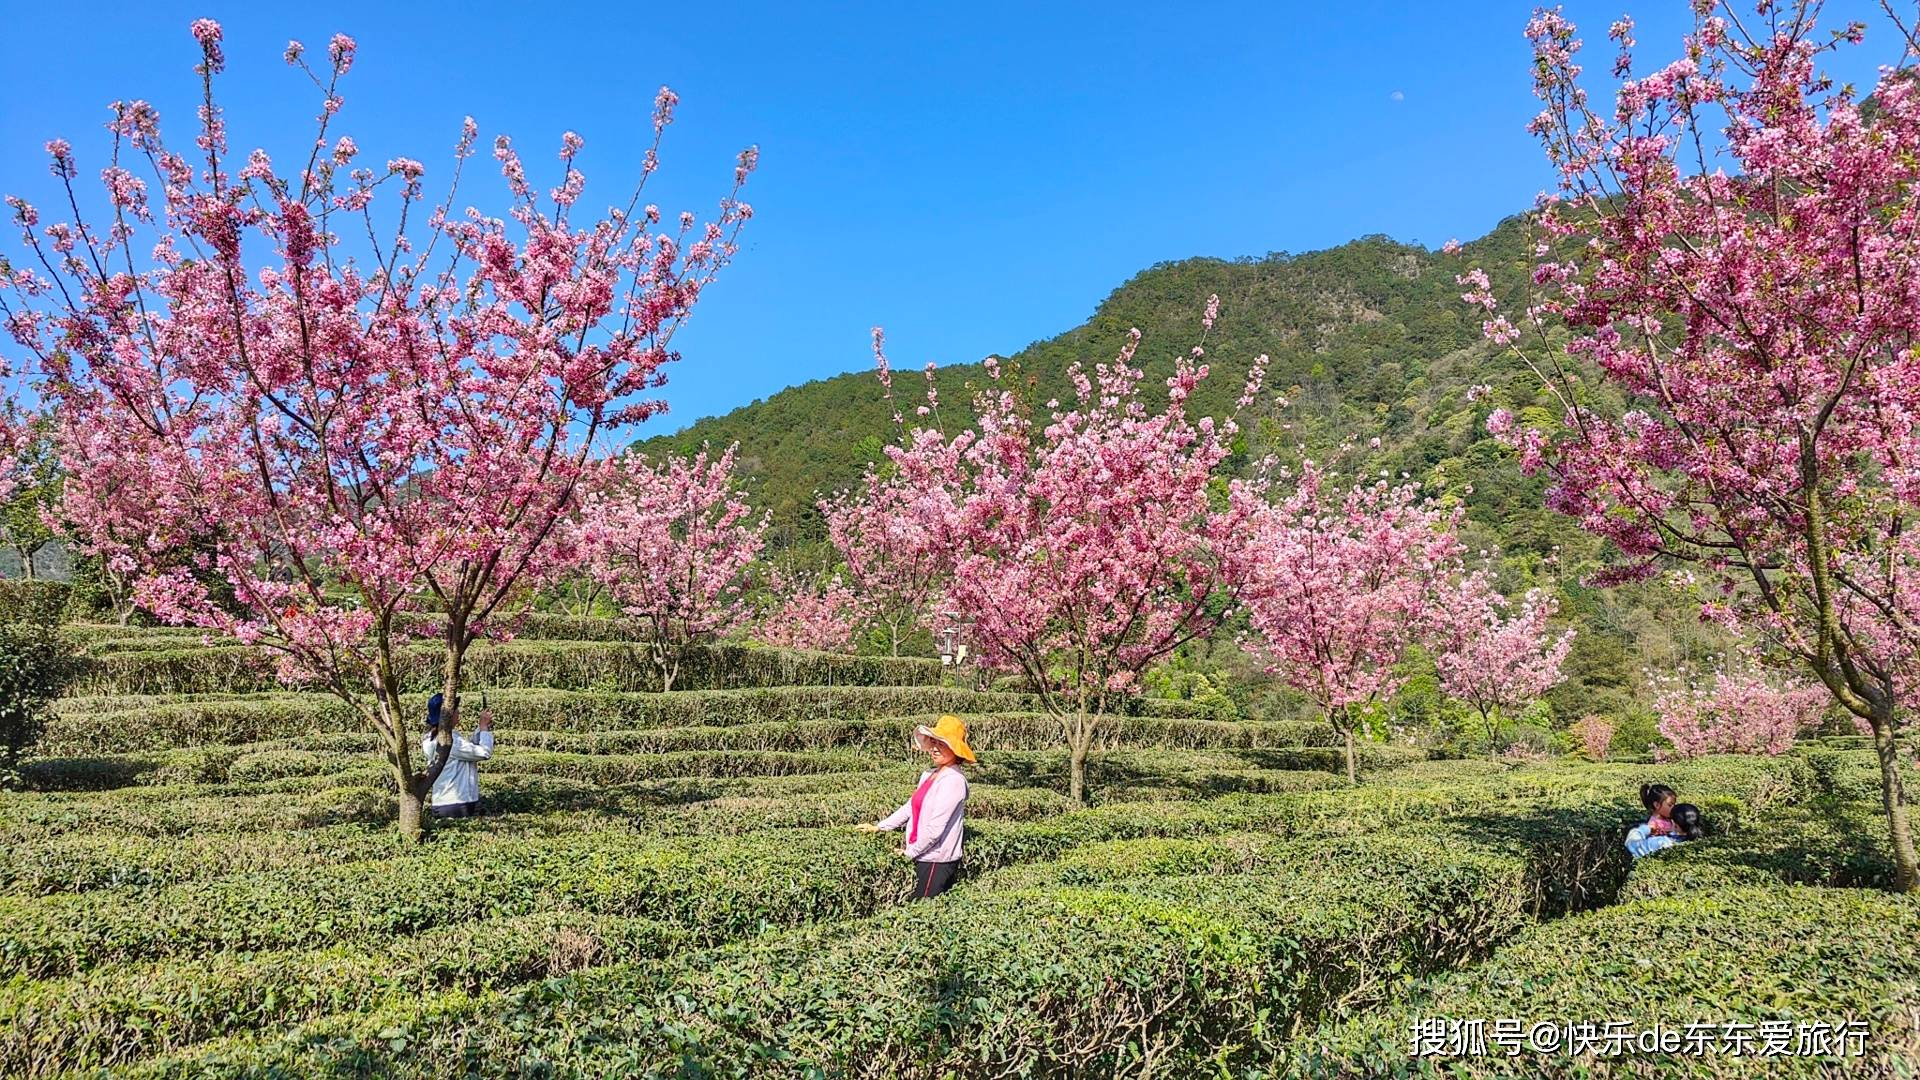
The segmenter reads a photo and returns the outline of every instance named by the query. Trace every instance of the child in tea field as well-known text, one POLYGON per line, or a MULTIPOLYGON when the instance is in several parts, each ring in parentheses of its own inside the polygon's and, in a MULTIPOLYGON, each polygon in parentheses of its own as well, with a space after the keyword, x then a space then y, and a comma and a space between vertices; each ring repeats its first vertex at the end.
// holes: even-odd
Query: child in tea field
MULTIPOLYGON (((434 784, 429 799, 432 812, 439 817, 468 817, 479 813, 480 795, 477 779, 477 763, 490 759, 494 746, 491 712, 483 708, 472 741, 453 729, 449 759, 434 784)), ((444 694, 436 694, 428 701, 427 732, 422 741, 423 766, 430 767, 436 753, 437 732, 442 721, 444 694)), ((447 719, 449 723, 458 723, 455 717, 447 719)))
POLYGON ((906 827, 907 834, 902 854, 916 862, 914 898, 927 900, 947 890, 955 881, 961 865, 964 828, 964 807, 969 790, 959 762, 975 762, 975 755, 966 742, 966 726, 957 716, 943 715, 933 727, 920 726, 915 733, 915 745, 929 756, 933 768, 923 774, 911 799, 882 821, 858 826, 861 831, 891 831, 906 827))
POLYGON ((1641 800, 1650 815, 1647 824, 1650 836, 1669 837, 1673 832, 1671 813, 1677 802, 1677 795, 1671 787, 1663 784, 1644 784, 1641 789, 1641 800))
POLYGON ((1670 806, 1669 832, 1663 835, 1654 833, 1652 820, 1632 829, 1626 838, 1626 848, 1635 860, 1681 843, 1701 839, 1704 835, 1704 826, 1699 809, 1692 804, 1674 804, 1670 806))

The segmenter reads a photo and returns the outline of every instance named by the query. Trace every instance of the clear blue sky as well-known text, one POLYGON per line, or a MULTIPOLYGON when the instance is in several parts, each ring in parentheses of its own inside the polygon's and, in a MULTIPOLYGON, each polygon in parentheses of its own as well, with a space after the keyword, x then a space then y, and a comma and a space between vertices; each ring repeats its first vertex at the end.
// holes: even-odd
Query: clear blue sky
MULTIPOLYGON (((653 198, 666 209, 710 210, 742 145, 759 143, 763 163, 748 192, 757 212, 737 263, 707 297, 679 343, 687 358, 672 369, 661 430, 745 403, 796 382, 869 366, 867 328, 886 325, 896 366, 970 361, 1069 329, 1129 275, 1161 259, 1313 250, 1373 232, 1430 245, 1479 236, 1551 181, 1524 123, 1535 111, 1522 28, 1533 5, 1527 2, 937 5, 445 3, 307 8, 220 0, 116 5, 13 0, 0 50, 0 190, 46 198, 43 141, 60 134, 75 142, 85 177, 97 170, 105 103, 120 96, 152 100, 184 143, 196 91, 190 19, 207 14, 225 24, 228 71, 220 83, 238 150, 265 140, 283 161, 309 130, 316 94, 279 57, 289 37, 318 52, 334 31, 351 33, 361 45, 338 131, 355 135, 367 161, 413 156, 442 178, 463 115, 513 137, 532 167, 552 169, 561 131, 584 135, 589 207, 622 199, 645 146, 650 97, 665 82, 683 98, 653 198)), ((1643 60, 1671 58, 1689 16, 1683 0, 1624 0, 1638 22, 1643 60)), ((1608 66, 1605 29, 1623 5, 1567 4, 1586 33, 1590 71, 1608 66)))

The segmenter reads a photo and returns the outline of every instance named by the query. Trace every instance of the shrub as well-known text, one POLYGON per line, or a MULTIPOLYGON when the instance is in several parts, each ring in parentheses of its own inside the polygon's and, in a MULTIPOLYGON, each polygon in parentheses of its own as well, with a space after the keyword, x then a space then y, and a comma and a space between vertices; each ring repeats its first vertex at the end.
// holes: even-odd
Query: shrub
MULTIPOLYGON (((944 672, 938 661, 914 658, 866 657, 782 650, 730 643, 693 649, 683 663, 680 677, 685 687, 710 689, 802 685, 938 685, 944 672)), ((464 662, 470 686, 657 691, 658 675, 641 651, 621 643, 530 640, 476 645, 464 662)), ((203 647, 103 653, 89 658, 76 690, 92 694, 144 694, 247 693, 280 688, 263 653, 234 644, 203 647)), ((429 694, 439 688, 443 650, 423 643, 400 652, 397 666, 403 692, 429 694)))
POLYGON ((1596 1077, 1892 1075, 1894 1065, 1920 1054, 1911 1012, 1920 971, 1920 907, 1908 899, 1855 890, 1738 886, 1633 902, 1536 927, 1478 967, 1423 982, 1391 1007, 1314 1033, 1289 1054, 1282 1073, 1313 1077, 1596 1077), (1631 1031, 1663 1024, 1784 1021, 1835 1022, 1856 1018, 1869 1022, 1868 1059, 1848 1062, 1810 1057, 1650 1057, 1574 1060, 1565 1053, 1412 1059, 1407 1036, 1415 1019, 1519 1017, 1564 1022, 1625 1022, 1631 1031))
POLYGON ((1602 762, 1608 760, 1615 733, 1615 724, 1605 716, 1590 713, 1585 715, 1569 727, 1569 733, 1578 749, 1591 761, 1602 762))
POLYGON ((902 897, 908 887, 898 854, 884 843, 836 829, 803 833, 772 832, 738 837, 671 840, 597 833, 469 849, 436 850, 403 861, 292 868, 187 883, 148 894, 106 893, 50 896, 26 903, 0 900, 0 979, 15 974, 44 979, 114 965, 218 951, 234 952, 366 943, 444 923, 561 910, 656 917, 685 927, 702 941, 719 941, 751 930, 864 912, 883 901, 902 897), (462 888, 448 891, 443 882, 458 877, 462 888))
MULTIPOLYGON (((1799 755, 1806 761, 1821 792, 1841 802, 1883 802, 1880 764, 1877 752, 1871 749, 1827 749, 1823 745, 1803 749, 1799 755)), ((1903 788, 1910 803, 1920 799, 1920 771, 1911 759, 1903 759, 1900 764, 1903 788)))
MULTIPOLYGON (((862 719, 941 712, 977 713, 1029 709, 1033 700, 1022 695, 990 694, 932 686, 788 686, 728 690, 657 692, 593 692, 533 688, 489 690, 487 698, 502 732, 542 731, 588 733, 688 726, 715 726, 782 721, 862 719)), ((361 720, 342 702, 326 694, 281 692, 237 695, 127 696, 64 700, 55 707, 46 742, 56 752, 78 754, 140 750, 158 744, 176 746, 250 742, 295 735, 362 731, 361 720)), ((402 714, 424 718, 426 694, 411 694, 402 699, 402 714)), ((467 708, 472 709, 478 694, 470 692, 467 708)))
POLYGON ((40 737, 48 704, 62 692, 77 674, 76 659, 70 644, 52 626, 25 622, 0 623, 0 789, 20 786, 22 778, 18 772, 23 755, 40 737))
POLYGON ((29 623, 43 625, 54 625, 60 622, 67 607, 71 589, 67 583, 54 581, 28 581, 16 579, 0 580, 0 623, 29 623))
POLYGON ((1681 845, 1637 861, 1623 894, 1633 899, 1675 896, 1733 885, 1808 884, 1828 887, 1883 888, 1892 883, 1893 869, 1883 812, 1877 802, 1780 808, 1758 816, 1730 835, 1712 836, 1700 842, 1681 845))
POLYGON ((369 951, 337 946, 308 952, 215 956, 87 973, 73 978, 0 989, 0 1073, 10 1076, 35 1076, 115 1065, 226 1033, 284 1025, 340 1011, 363 1010, 379 1000, 445 990, 471 993, 559 975, 613 959, 626 963, 667 954, 684 939, 679 930, 650 920, 549 911, 532 915, 437 927, 369 951))
POLYGON ((961 890, 935 905, 917 905, 850 925, 814 928, 687 958, 683 963, 603 968, 478 1003, 450 997, 369 1017, 329 1021, 286 1041, 212 1048, 160 1071, 202 1075, 352 1071, 407 1076, 428 1075, 437 1061, 461 1060, 479 1074, 504 1073, 529 1060, 566 1075, 630 1075, 663 1071, 686 1075, 1108 1075, 1144 1072, 1148 1061, 1175 1075, 1194 1075, 1276 1050, 1299 1021, 1376 1004, 1412 975, 1476 956, 1521 925, 1529 871, 1523 857, 1404 837, 1371 836, 1266 846, 1255 873, 1109 880, 1104 886, 961 890))
POLYGON ((279 749, 248 753, 234 759, 227 769, 226 780, 230 783, 249 783, 295 776, 309 776, 334 771, 341 767, 341 759, 338 755, 326 754, 311 750, 293 749, 279 749))

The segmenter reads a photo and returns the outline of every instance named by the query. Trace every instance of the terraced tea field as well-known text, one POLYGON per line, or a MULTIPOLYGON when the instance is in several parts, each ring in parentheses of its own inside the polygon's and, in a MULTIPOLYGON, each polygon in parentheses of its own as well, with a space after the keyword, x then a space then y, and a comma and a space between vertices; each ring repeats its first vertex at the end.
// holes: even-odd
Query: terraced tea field
MULTIPOLYGON (((499 749, 481 771, 488 815, 440 824, 426 846, 401 845, 375 740, 324 695, 281 691, 242 654, 176 631, 81 628, 94 658, 80 694, 61 700, 29 777, 39 790, 0 796, 0 1074, 35 1077, 108 1071, 138 1076, 1074 1076, 1479 1075, 1908 1075, 1919 1049, 1920 905, 1873 890, 1887 878, 1871 755, 1852 740, 1830 740, 1778 758, 1713 757, 1675 766, 1426 761, 1404 747, 1363 746, 1361 786, 1347 788, 1331 731, 1315 723, 1230 723, 1201 719, 1166 701, 1112 720, 1084 808, 1070 806, 1055 728, 1027 695, 945 687, 939 664, 720 647, 696 664, 687 689, 661 695, 617 636, 588 621, 547 620, 541 630, 569 636, 484 649, 469 667, 496 712, 499 749), (1407 1033, 1423 1017, 1632 1022, 1867 1022, 1866 1057, 1667 1057, 1637 1062, 1552 1055, 1409 1060, 1407 1033), (920 767, 907 745, 912 726, 952 710, 974 731, 966 877, 945 898, 906 904, 912 874, 893 836, 851 832, 904 800, 920 767), (1630 867, 1619 842, 1651 777, 1703 806, 1719 837, 1630 867)), ((423 712, 425 661, 407 707, 423 712)))

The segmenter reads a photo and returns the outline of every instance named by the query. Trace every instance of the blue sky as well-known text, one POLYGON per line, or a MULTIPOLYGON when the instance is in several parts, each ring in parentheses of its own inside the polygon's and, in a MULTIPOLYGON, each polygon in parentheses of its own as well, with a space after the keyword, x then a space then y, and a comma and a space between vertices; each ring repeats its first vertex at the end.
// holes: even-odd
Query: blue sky
MULTIPOLYGON (((189 21, 205 14, 225 24, 228 71, 220 84, 235 142, 292 152, 316 110, 315 92, 279 60, 289 37, 317 50, 338 30, 361 45, 337 131, 354 135, 368 161, 414 156, 442 177, 463 115, 475 115, 485 136, 510 133, 532 167, 552 169, 561 131, 584 135, 588 207, 623 199, 646 143, 649 100, 663 82, 683 98, 651 197, 667 210, 712 208, 741 145, 759 143, 763 163, 747 194, 757 211, 736 264, 708 295, 679 344, 687 358, 670 371, 668 428, 809 379, 869 367, 868 327, 885 325, 896 366, 972 361, 1070 328, 1129 275, 1159 260, 1313 250, 1374 232, 1431 245, 1480 235, 1551 182, 1538 148, 1522 128, 1534 111, 1523 28, 1531 3, 968 4, 912 13, 924 5, 448 3, 325 8, 211 1, 136 5, 13 3, 0 53, 0 190, 45 198, 44 140, 68 136, 91 176, 106 102, 122 96, 152 100, 183 142, 196 91, 189 21)), ((1681 0, 1629 0, 1645 60, 1670 58, 1689 17, 1681 0)), ((1588 33, 1590 71, 1607 66, 1606 26, 1624 7, 1577 2, 1566 8, 1588 33)), ((498 209, 498 186, 466 186, 498 209)))

